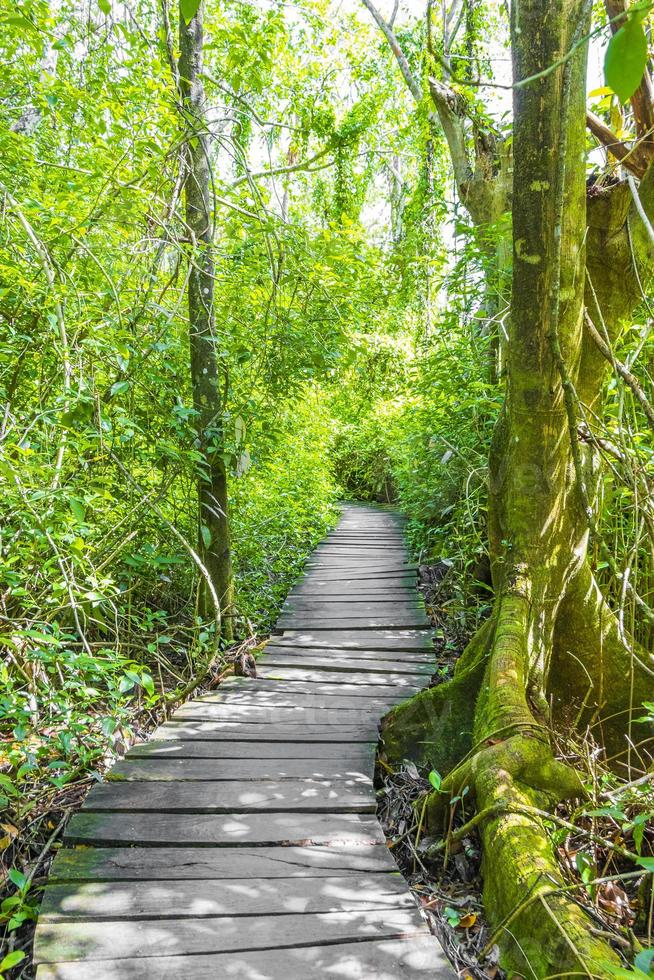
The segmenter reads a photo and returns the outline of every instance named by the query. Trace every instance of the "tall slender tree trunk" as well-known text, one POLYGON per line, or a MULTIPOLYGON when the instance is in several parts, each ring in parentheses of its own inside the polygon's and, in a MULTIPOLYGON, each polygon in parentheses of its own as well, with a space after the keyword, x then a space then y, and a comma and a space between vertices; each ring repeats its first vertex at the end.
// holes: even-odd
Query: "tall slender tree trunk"
MULTIPOLYGON (((199 549, 221 605, 221 636, 229 641, 233 636, 233 584, 228 507, 228 480, 224 452, 224 404, 228 380, 226 367, 216 355, 214 304, 213 215, 211 191, 211 172, 202 76, 203 34, 203 2, 188 24, 180 9, 179 46, 179 82, 182 110, 186 126, 186 140, 183 153, 186 230, 190 238, 190 272, 188 284, 188 305, 191 379, 201 461, 198 465, 199 549)), ((201 584, 201 608, 207 613, 212 601, 206 587, 201 584)))

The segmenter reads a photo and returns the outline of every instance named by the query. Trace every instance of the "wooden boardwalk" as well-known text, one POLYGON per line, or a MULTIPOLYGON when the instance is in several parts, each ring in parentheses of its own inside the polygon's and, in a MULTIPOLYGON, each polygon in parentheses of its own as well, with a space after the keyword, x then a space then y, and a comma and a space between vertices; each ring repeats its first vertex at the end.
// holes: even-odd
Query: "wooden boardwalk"
POLYGON ((166 978, 264 980, 438 978, 454 976, 395 865, 376 817, 373 775, 379 718, 394 704, 427 684, 433 663, 429 625, 415 589, 415 570, 408 565, 399 521, 387 511, 348 504, 336 529, 317 547, 305 575, 289 597, 255 679, 233 678, 209 695, 188 702, 144 744, 133 747, 104 783, 94 788, 66 831, 66 844, 54 860, 34 944, 38 980, 155 980, 166 978))

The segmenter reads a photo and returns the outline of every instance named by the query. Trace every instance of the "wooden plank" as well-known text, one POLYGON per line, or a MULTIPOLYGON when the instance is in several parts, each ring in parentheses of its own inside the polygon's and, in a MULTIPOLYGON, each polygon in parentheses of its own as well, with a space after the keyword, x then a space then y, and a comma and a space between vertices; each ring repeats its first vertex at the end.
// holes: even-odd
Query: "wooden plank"
POLYGON ((268 643, 258 664, 265 664, 277 656, 290 657, 306 662, 305 658, 318 657, 325 659, 338 658, 348 663, 364 660, 377 661, 387 661, 393 664, 404 664, 412 669, 425 668, 435 662, 433 648, 416 649, 396 647, 388 650, 370 650, 359 647, 346 648, 326 645, 315 646, 308 644, 300 644, 283 634, 268 643))
MULTIPOLYGON (((254 705, 232 705, 224 703, 207 704, 190 700, 175 713, 178 720, 205 720, 242 721, 251 724, 269 724, 300 725, 309 724, 332 725, 373 724, 380 716, 380 712, 372 707, 346 707, 338 708, 318 707, 270 707, 254 705)), ((297 738, 303 738, 303 733, 298 730, 297 738)))
POLYGON ((339 742, 324 743, 290 742, 259 742, 256 746, 247 741, 223 741, 211 740, 205 741, 168 739, 138 743, 128 750, 126 758, 206 758, 237 762, 244 759, 265 765, 267 759, 279 762, 309 760, 316 763, 337 761, 347 766, 363 766, 374 762, 376 746, 369 742, 356 742, 348 746, 339 742))
MULTIPOLYGON (((252 796, 253 791, 239 784, 246 782, 291 780, 309 780, 320 781, 328 792, 331 781, 337 786, 343 781, 370 784, 375 761, 371 756, 362 763, 344 760, 329 760, 291 759, 269 760, 254 759, 244 760, 228 760, 209 757, 190 758, 158 755, 147 757, 134 757, 120 761, 107 777, 107 784, 120 784, 124 781, 163 780, 224 782, 229 785, 214 788, 214 792, 220 793, 222 800, 239 799, 241 794, 252 796)), ((95 791, 101 788, 97 785, 91 791, 84 805, 97 810, 95 791)), ((184 791, 189 800, 192 793, 187 786, 184 791)), ((288 793, 296 792, 297 787, 289 787, 288 793)), ((311 790, 309 795, 315 796, 317 788, 311 790)))
POLYGON ((394 577, 407 573, 412 567, 391 561, 386 562, 352 558, 351 560, 326 557, 306 565, 307 577, 312 574, 317 580, 321 578, 330 579, 348 577, 375 577, 380 579, 385 576, 394 577))
POLYGON ((350 543, 343 541, 337 543, 333 542, 325 542, 317 546, 309 560, 314 561, 335 556, 350 560, 354 563, 359 559, 374 561, 379 560, 383 562, 391 559, 403 563, 408 563, 406 550, 400 543, 380 542, 373 540, 366 542, 361 541, 350 543))
POLYGON ((197 701, 204 703, 211 703, 217 698, 228 697, 231 702, 238 695, 264 699, 263 704, 269 695, 282 696, 289 695, 296 698, 302 695, 317 697, 324 696, 328 698, 336 697, 348 701, 353 698, 372 698, 376 700, 386 700, 394 696, 395 692, 378 685, 339 683, 331 682, 323 677, 316 682, 289 681, 278 678, 266 678, 262 675, 255 678, 236 678, 226 681, 218 687, 216 693, 198 696, 197 701))
POLYGON ((340 843, 361 844, 383 843, 384 839, 381 827, 374 816, 365 814, 258 813, 225 815, 206 815, 143 813, 81 813, 75 813, 66 830, 65 841, 70 844, 96 844, 113 846, 139 844, 146 846, 178 846, 182 840, 197 847, 220 845, 238 847, 255 844, 270 845, 291 845, 340 843))
POLYGON ((299 914, 415 907, 415 903, 400 872, 386 874, 366 875, 359 874, 340 877, 270 879, 257 877, 233 881, 200 880, 179 882, 143 881, 105 883, 101 888, 96 883, 58 884, 47 888, 39 914, 40 921, 66 921, 90 919, 168 919, 291 913, 299 914))
POLYGON ((352 594, 385 594, 388 590, 414 594, 416 590, 416 578, 414 574, 386 576, 381 579, 375 576, 362 576, 357 578, 340 576, 332 577, 323 577, 315 573, 307 575, 296 584, 290 594, 299 596, 309 593, 323 595, 347 593, 352 594))
POLYGON ((436 667, 432 661, 408 661, 372 658, 354 658, 337 654, 321 656, 318 649, 312 655, 309 651, 306 657, 275 652, 257 663, 257 677, 283 677, 285 671, 291 676, 291 670, 301 672, 292 676, 300 679, 302 671, 313 673, 317 679, 330 680, 319 673, 321 669, 343 674, 343 678, 334 678, 334 684, 342 679, 344 683, 380 685, 387 684, 406 687, 426 683, 436 667), (349 672, 353 677, 347 678, 349 672))
MULTIPOLYGON (((371 980, 453 980, 456 975, 446 962, 436 939, 429 934, 394 940, 377 940, 322 946, 306 946, 287 949, 187 956, 180 955, 131 960, 107 960, 94 964, 93 980, 179 980, 186 977, 195 980, 222 980, 227 977, 242 980, 371 980)), ((53 966, 43 965, 38 968, 36 980, 90 980, 84 962, 70 962, 53 966)))
POLYGON ((332 630, 336 627, 340 629, 374 629, 378 628, 393 629, 402 629, 406 628, 417 629, 430 629, 432 625, 424 613, 418 612, 413 614, 390 611, 387 615, 381 614, 370 616, 321 616, 316 614, 299 612, 293 613, 282 613, 276 624, 276 630, 332 630))
POLYGON ((334 649, 362 649, 370 651, 389 650, 403 650, 410 651, 433 650, 433 642, 431 634, 424 630, 408 629, 397 630, 385 629, 356 630, 333 627, 329 630, 314 631, 310 629, 286 629, 283 637, 274 639, 275 645, 285 645, 317 647, 322 646, 334 649))
POLYGON ((320 603, 326 606, 343 602, 353 607, 370 603, 375 604, 390 602, 407 602, 420 605, 424 608, 424 604, 414 589, 408 589, 403 592, 399 591, 390 592, 386 590, 364 592, 355 590, 338 593, 325 594, 320 592, 290 593, 287 599, 287 605, 295 607, 303 607, 312 604, 320 603))
MULTIPOLYGON (((347 668, 339 671, 338 664, 334 670, 326 670, 305 665, 301 658, 281 658, 276 662, 277 658, 271 658, 258 664, 257 679, 265 681, 274 681, 285 685, 317 687, 330 686, 341 686, 354 696, 357 687, 366 692, 368 688, 375 689, 379 695, 392 696, 398 691, 404 691, 403 697, 409 697, 413 689, 419 690, 429 682, 431 674, 430 669, 402 671, 402 664, 397 665, 400 669, 396 669, 392 661, 345 661, 347 668), (368 665, 380 664, 381 671, 368 670, 368 665)), ((320 658, 323 666, 334 667, 329 658, 320 658)))
POLYGON ((229 707, 238 706, 250 706, 258 708, 306 708, 345 709, 374 708, 383 713, 386 705, 394 703, 401 694, 392 689, 377 687, 373 692, 351 693, 348 688, 341 694, 336 690, 327 690, 331 685, 284 682, 260 678, 241 690, 235 687, 227 689, 218 696, 214 695, 199 698, 188 704, 209 704, 229 707), (315 693, 304 689, 315 687, 315 693), (269 685, 268 689, 258 685, 269 685))
POLYGON ((424 617, 424 605, 415 598, 392 600, 383 597, 378 600, 361 600, 345 599, 325 601, 320 598, 315 597, 308 599, 287 599, 282 608, 282 615, 309 613, 324 617, 342 617, 346 619, 352 617, 370 616, 391 618, 400 613, 410 615, 419 612, 424 617))
MULTIPOLYGON (((244 794, 253 795, 249 789, 239 785, 245 782, 257 783, 261 781, 300 780, 324 781, 326 790, 333 781, 337 786, 343 781, 370 784, 374 769, 374 758, 370 757, 362 763, 344 760, 333 760, 313 761, 308 759, 250 760, 228 760, 203 757, 195 758, 157 756, 144 758, 135 757, 120 761, 112 770, 107 779, 108 784, 129 780, 134 781, 209 781, 213 783, 221 781, 228 784, 223 790, 216 786, 214 792, 221 792, 221 800, 240 798, 237 790, 244 794)), ((83 806, 97 810, 95 791, 101 787, 95 786, 83 806)), ((183 790, 187 798, 191 800, 191 790, 187 787, 183 790)), ((311 795, 315 796, 317 790, 311 789, 311 795)), ((225 812, 235 808, 230 806, 225 812)))
POLYGON ((283 680, 291 682, 310 682, 331 681, 337 683, 367 686, 376 686, 381 689, 388 687, 395 691, 403 691, 403 697, 409 697, 429 683, 433 667, 422 670, 403 670, 404 665, 386 661, 346 661, 333 663, 327 658, 306 658, 306 666, 299 666, 303 661, 298 658, 293 659, 281 657, 267 660, 257 666, 258 677, 283 680))
POLYGON ((50 882, 76 882, 89 880, 95 883, 111 881, 178 881, 203 879, 222 880, 235 879, 247 881, 251 877, 272 878, 341 876, 365 873, 383 874, 398 870, 385 842, 366 844, 352 844, 332 842, 326 845, 303 846, 205 847, 172 846, 168 847, 131 847, 63 848, 56 854, 50 873, 50 882))
POLYGON ((248 814, 264 811, 268 814, 279 813, 366 813, 375 811, 375 795, 370 778, 361 774, 332 781, 308 779, 211 781, 202 773, 211 766, 204 761, 174 760, 135 760, 121 764, 121 771, 115 775, 118 780, 94 786, 82 804, 82 813, 149 813, 154 810, 159 814, 248 814))
POLYGON ((248 741, 276 743, 300 742, 308 744, 321 743, 351 744, 358 743, 378 743, 378 721, 368 720, 365 725, 355 725, 349 724, 336 727, 332 724, 304 724, 300 732, 296 724, 271 723, 266 725, 246 722, 182 720, 176 717, 154 730, 153 739, 195 739, 224 741, 248 741))
POLYGON ((179 954, 222 953, 233 951, 281 948, 362 940, 398 938, 424 934, 428 930, 415 904, 413 908, 321 913, 186 919, 182 918, 161 920, 44 922, 37 932, 34 951, 35 963, 79 960, 90 961, 115 958, 126 959, 179 954))

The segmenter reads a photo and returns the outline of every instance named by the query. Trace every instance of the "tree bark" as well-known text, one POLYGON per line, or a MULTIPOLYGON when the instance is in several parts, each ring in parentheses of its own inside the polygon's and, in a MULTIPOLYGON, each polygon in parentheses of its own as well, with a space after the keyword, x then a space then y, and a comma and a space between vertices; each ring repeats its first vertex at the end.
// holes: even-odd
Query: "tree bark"
MULTIPOLYGON (((229 641, 233 636, 233 583, 228 506, 228 480, 224 452, 224 402, 228 379, 226 366, 216 355, 214 307, 213 212, 211 201, 211 172, 202 75, 203 35, 203 2, 188 24, 180 10, 179 41, 180 45, 179 76, 181 107, 186 129, 182 158, 184 169, 185 216, 190 243, 190 271, 188 285, 189 335, 191 378, 201 461, 198 465, 199 550, 220 601, 221 636, 229 641)), ((212 601, 207 589, 200 585, 201 611, 206 613, 212 601)))

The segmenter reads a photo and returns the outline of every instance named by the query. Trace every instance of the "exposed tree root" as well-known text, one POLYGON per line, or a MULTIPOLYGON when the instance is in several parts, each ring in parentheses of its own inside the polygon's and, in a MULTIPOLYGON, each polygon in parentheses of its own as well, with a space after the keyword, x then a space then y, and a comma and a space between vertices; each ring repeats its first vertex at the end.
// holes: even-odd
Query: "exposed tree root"
POLYGON ((385 718, 382 725, 382 737, 384 752, 389 763, 397 765, 409 759, 420 766, 436 769, 439 773, 450 773, 472 749, 474 708, 483 677, 486 659, 492 637, 492 621, 488 620, 481 628, 461 656, 452 679, 437 687, 425 690, 393 709, 385 718))
MULTIPOLYGON (((557 617, 549 691, 556 717, 569 723, 571 708, 576 712, 578 725, 590 725, 609 755, 620 753, 625 749, 625 732, 629 731, 632 718, 641 715, 640 703, 651 698, 654 690, 654 657, 645 649, 622 634, 618 618, 605 601, 588 566, 584 565, 567 590, 557 617)), ((637 737, 652 736, 652 732, 641 726, 637 737)))
POLYGON ((568 896, 554 850, 543 821, 560 800, 586 795, 579 773, 554 758, 546 730, 528 697, 531 623, 542 611, 534 610, 523 592, 516 590, 500 597, 494 619, 485 625, 466 651, 468 662, 449 684, 421 693, 401 711, 395 710, 385 721, 384 738, 397 754, 413 738, 420 742, 451 737, 453 713, 462 706, 464 688, 470 688, 484 670, 476 704, 473 737, 457 738, 455 752, 449 746, 426 744, 415 755, 428 762, 458 758, 438 793, 429 795, 425 821, 430 832, 442 837, 449 801, 467 786, 478 807, 476 821, 483 844, 484 897, 487 913, 503 953, 503 966, 526 977, 574 976, 605 977, 609 965, 619 966, 620 960, 607 943, 593 933, 588 915, 568 896), (457 699, 448 712, 445 699, 454 691, 457 699), (420 708, 411 712, 411 704, 421 699, 420 708), (405 718, 412 720, 408 734, 405 718))

